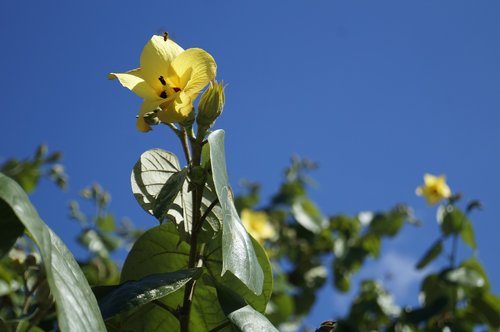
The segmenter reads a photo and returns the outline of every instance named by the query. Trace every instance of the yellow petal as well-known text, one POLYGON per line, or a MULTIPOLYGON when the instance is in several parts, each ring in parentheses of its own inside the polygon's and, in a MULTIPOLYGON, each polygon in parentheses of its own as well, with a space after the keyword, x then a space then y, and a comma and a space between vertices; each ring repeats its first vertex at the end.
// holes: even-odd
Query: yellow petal
POLYGON ((143 77, 148 84, 156 91, 162 91, 163 87, 159 79, 160 76, 166 77, 168 68, 173 59, 184 51, 178 44, 169 39, 165 40, 163 36, 153 36, 143 49, 140 58, 140 69, 141 67, 143 77))
POLYGON ((193 48, 187 50, 180 54, 171 62, 166 79, 168 84, 172 87, 176 87, 181 89, 188 95, 193 96, 199 93, 209 82, 215 78, 216 74, 216 64, 212 56, 204 50, 197 48, 193 48))
POLYGON ((141 106, 138 117, 136 122, 136 126, 139 131, 143 132, 147 132, 151 130, 151 128, 145 121, 143 117, 146 113, 153 111, 158 108, 158 107, 161 103, 165 102, 165 100, 160 98, 155 98, 157 99, 148 100, 144 100, 144 101, 141 106))
POLYGON ((192 99, 188 95, 183 92, 178 92, 178 93, 168 98, 167 101, 161 104, 162 111, 158 112, 158 117, 162 122, 169 123, 181 122, 181 121, 186 119, 193 110, 192 99))
POLYGON ((121 84, 125 87, 129 89, 144 99, 150 99, 157 98, 157 95, 153 88, 146 83, 142 77, 140 69, 136 69, 123 73, 110 73, 108 76, 109 79, 118 79, 121 84))

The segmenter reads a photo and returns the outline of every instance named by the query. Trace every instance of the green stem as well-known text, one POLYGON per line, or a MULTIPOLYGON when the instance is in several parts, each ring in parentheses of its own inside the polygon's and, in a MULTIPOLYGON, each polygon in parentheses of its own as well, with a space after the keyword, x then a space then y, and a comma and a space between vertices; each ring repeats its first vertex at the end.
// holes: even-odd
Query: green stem
MULTIPOLYGON (((201 204, 203 195, 204 183, 202 184, 195 184, 192 189, 192 205, 193 209, 192 218, 192 232, 190 242, 190 250, 189 255, 188 268, 192 268, 197 266, 202 267, 202 261, 197 259, 201 256, 199 256, 198 247, 198 235, 201 228, 200 223, 202 222, 201 209, 201 204)), ((181 332, 188 332, 189 328, 190 312, 196 284, 196 280, 191 280, 185 287, 183 303, 180 315, 180 328, 181 332)), ((191 167, 198 167, 201 163, 201 156, 202 144, 197 140, 191 140, 192 154, 188 154, 189 149, 185 150, 186 157, 190 162, 191 167)), ((184 129, 181 141, 183 142, 183 146, 188 146, 189 142, 188 135, 184 129)))

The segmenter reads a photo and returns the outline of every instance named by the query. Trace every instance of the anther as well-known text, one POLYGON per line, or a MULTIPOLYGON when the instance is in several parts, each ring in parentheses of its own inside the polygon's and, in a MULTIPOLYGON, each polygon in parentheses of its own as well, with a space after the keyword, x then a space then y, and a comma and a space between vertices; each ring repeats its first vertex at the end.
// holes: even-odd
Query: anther
POLYGON ((166 84, 166 82, 163 76, 161 76, 158 78, 162 85, 165 86, 166 84))
POLYGON ((160 95, 161 98, 166 99, 167 98, 167 94, 164 90, 160 95))
POLYGON ((168 32, 164 32, 163 39, 164 37, 164 41, 167 41, 169 36, 168 32))
POLYGON ((175 87, 172 89, 176 92, 182 91, 181 90, 181 89, 177 87, 175 87))

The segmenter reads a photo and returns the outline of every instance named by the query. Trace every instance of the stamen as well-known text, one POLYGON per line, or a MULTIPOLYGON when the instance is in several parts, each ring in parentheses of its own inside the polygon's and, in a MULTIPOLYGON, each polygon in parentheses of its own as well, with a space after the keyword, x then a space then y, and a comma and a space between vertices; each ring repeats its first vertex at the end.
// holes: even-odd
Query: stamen
POLYGON ((163 76, 161 76, 158 78, 162 85, 165 86, 166 84, 166 82, 163 76))
POLYGON ((164 37, 164 41, 167 41, 169 36, 168 32, 164 32, 163 39, 164 37))
POLYGON ((164 90, 160 95, 161 98, 166 99, 167 98, 167 94, 164 90))

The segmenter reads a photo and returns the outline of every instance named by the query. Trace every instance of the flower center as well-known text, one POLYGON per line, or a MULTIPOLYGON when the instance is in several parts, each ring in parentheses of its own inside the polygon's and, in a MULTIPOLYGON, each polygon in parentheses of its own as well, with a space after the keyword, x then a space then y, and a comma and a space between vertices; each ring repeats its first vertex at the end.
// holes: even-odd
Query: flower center
MULTIPOLYGON (((158 81, 159 79, 160 83, 164 86, 164 89, 166 89, 167 85, 167 84, 163 76, 159 76, 158 81)), ((160 96, 161 98, 166 99, 168 96, 166 90, 165 90, 160 93, 160 96)), ((172 90, 174 90, 174 92, 178 92, 181 91, 181 88, 176 87, 172 87, 172 90)))

